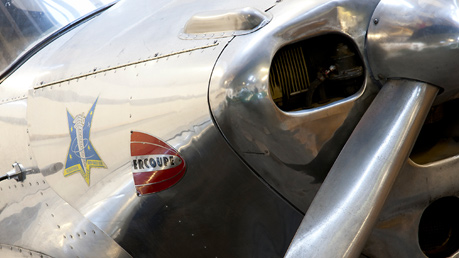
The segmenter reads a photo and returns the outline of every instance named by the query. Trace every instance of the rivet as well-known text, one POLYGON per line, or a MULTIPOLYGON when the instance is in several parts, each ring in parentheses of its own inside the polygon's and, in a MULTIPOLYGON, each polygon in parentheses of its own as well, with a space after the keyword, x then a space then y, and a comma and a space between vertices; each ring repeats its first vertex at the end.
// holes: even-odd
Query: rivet
POLYGON ((68 238, 66 236, 66 235, 63 235, 64 239, 68 238))
POLYGON ((36 184, 39 185, 39 182, 37 180, 36 184))
POLYGON ((82 237, 81 236, 78 232, 77 235, 78 237, 82 237))
POLYGON ((379 22, 379 19, 377 18, 376 17, 373 21, 373 22, 376 26, 379 22))
POLYGON ((69 237, 73 239, 73 235, 69 235, 71 236, 69 237))
POLYGON ((54 214, 51 214, 52 217, 54 217, 54 214))
POLYGON ((40 193, 43 197, 43 192, 41 192, 40 193))
POLYGON ((18 186, 14 185, 15 188, 18 188, 16 187, 18 186))
POLYGON ((95 230, 92 230, 93 234, 96 234, 95 230))
POLYGON ((48 207, 49 206, 48 203, 46 203, 44 204, 48 207))
POLYGON ((82 233, 85 235, 88 233, 84 232, 82 233))
POLYGON ((70 246, 71 249, 73 249, 73 246, 70 246))
POLYGON ((57 226, 60 230, 60 225, 58 225, 57 226))

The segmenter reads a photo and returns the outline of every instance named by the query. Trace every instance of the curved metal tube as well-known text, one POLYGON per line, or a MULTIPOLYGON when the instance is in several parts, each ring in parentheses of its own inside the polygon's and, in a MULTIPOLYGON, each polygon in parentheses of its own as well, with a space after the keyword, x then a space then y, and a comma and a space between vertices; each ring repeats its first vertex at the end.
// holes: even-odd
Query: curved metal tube
POLYGON ((358 257, 376 221, 400 169, 406 161, 438 90, 437 88, 425 83, 406 80, 391 80, 386 83, 359 123, 338 157, 305 216, 287 252, 285 257, 358 257))

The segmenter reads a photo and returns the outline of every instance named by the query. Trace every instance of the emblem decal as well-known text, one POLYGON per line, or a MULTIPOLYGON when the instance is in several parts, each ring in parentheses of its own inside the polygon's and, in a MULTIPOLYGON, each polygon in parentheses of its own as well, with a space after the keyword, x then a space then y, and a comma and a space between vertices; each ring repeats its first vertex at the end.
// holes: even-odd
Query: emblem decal
POLYGON ((174 148, 157 138, 147 134, 139 132, 131 132, 131 150, 132 166, 134 181, 138 195, 154 193, 168 189, 177 183, 184 175, 186 170, 186 166, 183 159, 174 148))
POLYGON ((79 114, 74 117, 67 111, 69 130, 71 140, 64 171, 64 176, 66 177, 78 172, 82 175, 86 183, 90 186, 90 172, 91 168, 107 168, 105 164, 99 156, 90 141, 90 134, 91 124, 96 104, 98 100, 97 98, 96 100, 88 112, 87 116, 85 118, 84 113, 79 114))

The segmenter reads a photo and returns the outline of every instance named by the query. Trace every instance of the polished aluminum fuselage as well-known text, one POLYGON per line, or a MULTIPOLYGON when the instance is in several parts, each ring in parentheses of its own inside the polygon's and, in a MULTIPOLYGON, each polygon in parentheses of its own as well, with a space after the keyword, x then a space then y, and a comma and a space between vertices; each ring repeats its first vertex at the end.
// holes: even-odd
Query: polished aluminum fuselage
MULTIPOLYGON (((189 257, 280 257, 284 255, 304 216, 341 150, 381 86, 369 67, 378 60, 366 57, 367 32, 380 1, 243 1, 156 1, 136 0, 119 2, 104 12, 59 36, 5 78, 0 86, 0 170, 8 172, 15 161, 40 173, 30 173, 22 183, 11 180, 0 182, 0 256, 20 252, 56 257, 189 257), (308 110, 285 112, 276 107, 270 96, 268 81, 270 65, 276 52, 285 45, 324 34, 338 34, 350 39, 355 45, 365 65, 363 86, 356 94, 328 105, 308 110), (130 138, 132 131, 153 135, 178 151, 186 163, 186 174, 177 184, 161 192, 139 196, 134 185, 130 138), (245 13, 267 13, 258 27, 221 33, 186 32, 186 25, 195 14, 241 10, 245 13), (83 169, 88 174, 65 174, 66 160, 72 150, 71 126, 67 115, 86 117, 91 116, 89 140, 104 164, 83 169)), ((398 163, 402 169, 386 202, 377 201, 383 211, 362 253, 374 257, 423 257, 416 238, 417 227, 421 214, 432 198, 457 193, 457 176, 454 169, 459 161, 457 157, 422 166, 404 159, 398 163)), ((457 94, 457 90, 449 86, 445 100, 457 94)), ((80 146, 86 147, 84 139, 79 138, 80 146)), ((81 148, 75 152, 86 157, 81 148)), ((429 95, 432 99, 436 92, 432 90, 429 95)))

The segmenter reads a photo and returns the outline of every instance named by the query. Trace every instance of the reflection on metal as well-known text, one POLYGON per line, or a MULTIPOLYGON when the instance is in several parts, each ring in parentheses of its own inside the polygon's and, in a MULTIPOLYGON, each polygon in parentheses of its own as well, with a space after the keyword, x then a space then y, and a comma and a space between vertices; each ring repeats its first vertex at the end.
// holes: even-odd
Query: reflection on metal
POLYGON ((7 0, 0 1, 0 76, 9 68, 12 68, 13 63, 19 59, 31 49, 49 36, 58 31, 65 26, 98 9, 113 2, 113 0, 83 0, 78 2, 66 0, 40 1, 17 0, 15 1, 7 0))
POLYGON ((385 201, 400 170, 406 161, 426 116, 437 93, 437 88, 424 83, 404 80, 398 81, 391 80, 386 83, 361 120, 341 152, 306 214, 287 252, 286 257, 358 257, 362 250, 378 218, 385 201))
POLYGON ((43 253, 27 249, 27 248, 22 247, 3 244, 0 244, 0 257, 15 258, 33 257, 48 258, 52 258, 52 256, 47 255, 43 253))
POLYGON ((225 37, 247 34, 257 30, 266 25, 273 18, 269 13, 260 11, 255 8, 247 7, 246 8, 229 11, 215 11, 197 14, 191 17, 186 24, 180 37, 184 39, 220 38, 225 37))
POLYGON ((458 96, 459 90, 457 84, 459 77, 457 70, 459 55, 459 0, 406 0, 400 1, 382 0, 375 10, 368 31, 368 58, 374 77, 383 82, 387 78, 408 78, 426 82, 443 88, 435 103, 440 103, 458 96))
MULTIPOLYGON (((426 257, 420 248, 418 238, 420 222, 423 214, 430 204, 446 196, 452 196, 459 197, 459 191, 458 187, 459 177, 458 169, 459 165, 459 156, 455 156, 450 158, 426 165, 420 165, 416 164, 410 160, 404 165, 386 201, 386 203, 380 215, 377 223, 363 251, 369 257, 426 257)), ((457 209, 457 206, 453 206, 449 205, 448 209, 457 209)), ((456 253, 450 257, 458 257, 458 251, 456 253)), ((457 217, 454 217, 455 223, 457 226, 457 217)), ((455 238, 447 240, 454 242, 455 238)), ((457 210, 449 213, 456 213, 457 210)), ((449 216, 443 213, 442 216, 449 216)), ((444 244, 450 244, 445 241, 444 244)))
POLYGON ((13 180, 5 181, 0 184, 0 226, 1 230, 0 239, 0 257, 9 253, 2 250, 7 244, 11 251, 18 251, 27 257, 30 257, 29 249, 34 250, 33 255, 39 252, 52 257, 92 257, 96 254, 103 254, 110 257, 132 257, 111 238, 57 195, 50 187, 41 174, 35 174, 27 177, 24 182, 17 182, 13 180))
POLYGON ((199 47, 196 47, 180 51, 173 52, 169 54, 160 55, 157 53, 154 57, 141 60, 111 67, 100 69, 95 68, 92 72, 79 75, 68 78, 61 80, 49 82, 41 82, 33 88, 36 89, 47 87, 58 84, 71 81, 76 80, 103 73, 116 70, 118 69, 136 65, 165 58, 190 52, 198 50, 205 50, 203 49, 214 47, 219 45, 218 41, 214 43, 199 47))
MULTIPOLYGON (((323 106, 299 111, 286 112, 280 109, 272 99, 270 91, 270 70, 275 54, 284 46, 302 41, 306 42, 315 38, 329 40, 326 44, 319 40, 316 46, 329 45, 333 51, 334 39, 347 38, 354 47, 354 57, 359 59, 363 56, 366 31, 373 11, 378 1, 350 1, 346 0, 336 1, 309 1, 293 0, 279 3, 269 11, 275 18, 262 29, 247 35, 235 37, 219 57, 212 75, 209 90, 210 108, 217 124, 234 150, 272 187, 302 212, 306 211, 342 147, 379 88, 372 80, 367 69, 363 69, 361 80, 351 86, 360 89, 354 94, 323 106)), ((328 69, 333 62, 321 66, 328 69)), ((317 61, 325 62, 319 54, 317 61)), ((337 55, 330 53, 329 58, 337 55)))
MULTIPOLYGON (((282 256, 302 217, 300 213, 263 184, 229 147, 212 121, 208 103, 208 83, 216 60, 231 38, 196 41, 179 39, 176 34, 186 22, 188 13, 196 13, 204 9, 237 8, 234 2, 219 2, 208 0, 200 4, 184 5, 183 1, 160 0, 156 1, 142 0, 138 1, 122 1, 96 18, 58 38, 30 59, 3 83, 2 87, 29 86, 27 121, 34 159, 40 170, 53 164, 65 162, 71 139, 68 133, 67 108, 71 114, 86 114, 98 95, 96 111, 91 127, 91 141, 108 168, 91 171, 91 184, 89 188, 81 176, 62 177, 63 170, 42 172, 51 188, 75 210, 136 258, 151 254, 158 257, 186 257, 191 253, 196 257, 217 256, 245 257, 252 256, 282 256), (137 197, 133 178, 130 145, 131 131, 139 131, 154 135, 176 149, 187 163, 187 170, 180 182, 162 192, 137 197), (145 61, 149 56, 155 59, 145 61)), ((268 6, 265 1, 252 0, 243 2, 262 10, 268 6)), ((65 241, 80 239, 68 232, 65 241)), ((91 256, 109 256, 100 249, 91 256)), ((52 243, 45 248, 60 248, 52 243)))
MULTIPOLYGON (((54 257, 144 256, 148 253, 160 257, 186 257, 191 253, 198 257, 282 257, 303 216, 298 210, 305 212, 355 126, 379 89, 371 77, 364 54, 368 23, 379 0, 297 0, 281 1, 268 11, 275 17, 262 28, 247 34, 214 40, 218 35, 198 33, 185 40, 176 36, 192 14, 215 10, 242 10, 246 5, 265 11, 273 5, 263 0, 231 1, 201 1, 139 0, 119 2, 114 8, 62 35, 45 46, 7 78, 0 87, 0 137, 1 141, 0 171, 8 171, 15 160, 42 173, 28 175, 24 181, 6 180, 0 183, 0 255, 6 254, 2 246, 25 247, 54 257), (338 44, 340 55, 331 55, 332 63, 324 67, 330 72, 335 71, 333 80, 362 74, 361 82, 352 86, 361 90, 331 104, 307 110, 291 111, 280 110, 271 98, 269 71, 275 54, 284 46, 330 34, 347 37, 356 48, 350 52, 338 44), (161 138, 187 161, 187 170, 180 182, 165 190, 149 195, 137 196, 132 172, 134 166, 129 147, 131 131, 141 131, 161 138), (68 133, 67 112, 86 115, 98 95, 97 116, 92 120, 91 139, 108 168, 92 171, 90 187, 80 176, 63 178, 64 164, 71 139, 68 133), (362 64, 352 65, 352 58, 364 58, 362 64), (260 178, 266 181, 278 194, 261 182, 260 178)), ((458 155, 422 166, 409 162, 399 175, 374 232, 364 248, 364 254, 373 257, 423 257, 417 241, 418 223, 423 211, 433 200, 446 196, 458 196, 458 155)), ((365 184, 375 175, 369 172, 363 175, 338 162, 357 160, 362 167, 379 142, 381 151, 387 151, 391 142, 390 123, 396 131, 410 120, 399 119, 399 124, 393 120, 403 111, 420 112, 410 100, 398 106, 389 104, 413 92, 412 85, 406 81, 396 89, 383 91, 370 110, 375 116, 372 120, 366 116, 356 132, 375 130, 356 145, 348 146, 329 176, 335 177, 340 165, 351 173, 339 173, 334 191, 349 191, 378 204, 359 234, 342 230, 360 218, 358 210, 345 210, 345 220, 329 239, 318 243, 319 251, 336 257, 342 248, 331 240, 344 234, 356 237, 356 244, 348 251, 357 253, 381 204, 373 190, 381 189, 387 193, 388 186, 374 189, 365 184), (380 117, 392 119, 388 126, 380 117), (329 242, 333 247, 321 248, 329 242), (379 138, 372 142, 373 133, 379 138), (392 98, 386 95, 400 93, 392 98), (390 100, 379 100, 385 96, 390 100)), ((166 157, 155 154, 138 156, 137 160, 154 159, 166 157)), ((400 155, 392 165, 400 165, 405 149, 389 155, 400 155)), ((339 195, 338 200, 351 199, 357 195, 339 195)), ((321 203, 324 207, 336 205, 336 200, 321 203)), ((330 178, 324 185, 324 191, 330 188, 330 178)), ((430 95, 420 90, 420 99, 430 95)), ((397 140, 404 146, 413 142, 397 140)), ((315 203, 310 211, 318 210, 315 203)), ((294 88, 293 93, 305 88, 294 88)), ((301 84, 306 81, 302 73, 301 84)), ((377 166, 381 160, 373 160, 377 166)))

